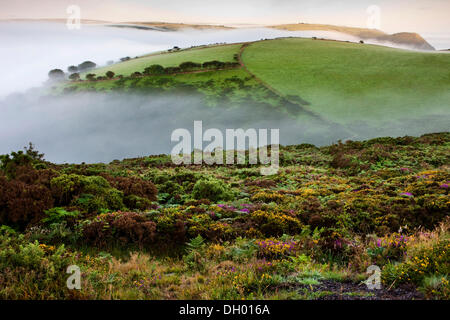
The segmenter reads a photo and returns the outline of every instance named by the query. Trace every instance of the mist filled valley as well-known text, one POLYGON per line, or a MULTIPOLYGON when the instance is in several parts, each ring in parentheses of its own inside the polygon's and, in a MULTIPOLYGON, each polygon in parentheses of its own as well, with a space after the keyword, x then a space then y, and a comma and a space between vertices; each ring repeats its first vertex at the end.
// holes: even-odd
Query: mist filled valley
MULTIPOLYGON (((221 316, 219 307, 204 307, 201 300, 239 301, 227 315, 281 319, 280 311, 299 312, 304 306, 290 303, 293 310, 284 307, 281 300, 450 300, 450 132, 450 39, 445 1, 379 1, 379 6, 360 1, 231 0, 227 1, 136 0, 84 1, 66 7, 66 2, 53 0, 19 0, 2 4, 0 26, 0 300, 176 300, 166 304, 143 304, 147 310, 160 311, 169 318, 221 316)), ((338 315, 337 304, 330 308, 315 308, 314 315, 327 309, 338 315)), ((112 302, 100 312, 114 310, 112 302)))
MULTIPOLYGON (((175 46, 183 48, 219 43, 234 43, 282 37, 318 37, 345 41, 358 42, 358 38, 338 32, 314 31, 288 31, 263 28, 255 28, 228 30, 208 30, 160 31, 93 25, 86 25, 80 30, 68 30, 64 24, 45 22, 2 22, 0 26, 0 40, 6 46, 0 53, 1 68, 4 74, 0 88, 1 132, 0 151, 4 153, 20 149, 31 141, 46 154, 48 160, 58 162, 107 162, 118 159, 171 152, 170 133, 177 128, 191 129, 194 120, 203 120, 205 126, 211 128, 280 128, 280 143, 284 145, 306 143, 325 145, 348 139, 360 140, 383 136, 419 135, 424 133, 445 131, 448 126, 448 107, 440 104, 449 92, 439 92, 433 97, 425 97, 419 112, 414 111, 388 115, 384 110, 373 106, 370 112, 355 118, 355 110, 348 107, 346 112, 339 111, 340 105, 348 106, 348 100, 341 101, 341 93, 319 88, 315 94, 320 94, 324 104, 331 106, 336 105, 335 110, 326 111, 344 116, 348 111, 350 120, 343 123, 338 116, 328 118, 328 114, 312 114, 301 106, 281 98, 274 105, 253 97, 231 102, 226 99, 220 99, 211 107, 204 92, 193 89, 180 93, 166 91, 155 93, 143 91, 135 92, 117 91, 110 93, 104 91, 50 94, 47 74, 50 69, 59 68, 64 70, 70 65, 75 65, 87 60, 94 61, 99 66, 105 66, 108 61, 118 62, 120 58, 128 56, 132 57, 169 49, 175 46)), ((410 103, 395 91, 389 92, 374 89, 352 98, 353 103, 364 105, 367 96, 376 101, 391 100, 394 107, 403 108, 410 103)), ((314 113, 316 107, 313 100, 310 109, 314 113)))

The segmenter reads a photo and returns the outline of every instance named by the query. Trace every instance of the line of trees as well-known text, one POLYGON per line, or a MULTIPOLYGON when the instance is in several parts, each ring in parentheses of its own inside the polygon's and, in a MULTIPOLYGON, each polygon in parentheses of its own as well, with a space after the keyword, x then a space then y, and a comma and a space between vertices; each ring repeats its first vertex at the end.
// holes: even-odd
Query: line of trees
MULTIPOLYGON (((150 66, 145 68, 142 72, 135 72, 130 75, 131 78, 136 78, 144 76, 157 75, 167 75, 193 71, 200 70, 214 70, 239 67, 241 65, 237 62, 223 62, 216 60, 201 63, 197 63, 189 61, 181 63, 178 67, 164 67, 160 65, 156 64, 150 66)), ((85 78, 89 81, 104 80, 116 78, 123 78, 122 74, 117 77, 113 71, 107 71, 105 76, 97 76, 93 73, 89 73, 85 78)), ((72 80, 77 81, 81 78, 74 76, 72 80)))
POLYGON ((61 69, 54 69, 50 70, 48 74, 50 81, 61 81, 67 78, 73 81, 76 81, 80 79, 80 72, 83 72, 96 68, 97 64, 91 61, 85 61, 80 64, 76 66, 74 65, 69 66, 67 69, 68 74, 67 74, 61 69))

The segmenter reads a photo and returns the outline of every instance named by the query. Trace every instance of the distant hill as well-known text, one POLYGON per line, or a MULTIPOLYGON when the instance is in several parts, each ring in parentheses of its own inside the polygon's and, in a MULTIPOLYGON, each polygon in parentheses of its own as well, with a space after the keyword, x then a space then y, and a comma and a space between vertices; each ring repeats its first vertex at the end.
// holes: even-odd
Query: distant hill
MULTIPOLYGON (((196 29, 200 30, 205 29, 234 29, 233 27, 229 27, 222 25, 196 24, 175 23, 159 22, 115 22, 99 20, 94 20, 82 19, 81 22, 83 24, 91 24, 106 25, 114 27, 144 29, 162 31, 177 31, 183 29, 196 29)), ((0 21, 13 22, 45 22, 62 23, 66 23, 68 19, 8 19, 4 20, 0 20, 0 21)))
POLYGON ((360 28, 319 24, 312 24, 300 23, 298 24, 290 24, 270 26, 272 28, 291 31, 332 31, 339 32, 360 38, 362 40, 369 40, 371 39, 410 47, 414 49, 421 50, 434 51, 435 49, 422 37, 418 34, 405 32, 389 35, 379 30, 373 29, 360 28))
POLYGON ((114 26, 146 27, 152 29, 158 29, 168 31, 175 31, 183 29, 200 29, 198 30, 207 29, 235 29, 231 27, 227 27, 223 25, 194 24, 175 23, 157 22, 121 22, 123 23, 114 24, 114 26))

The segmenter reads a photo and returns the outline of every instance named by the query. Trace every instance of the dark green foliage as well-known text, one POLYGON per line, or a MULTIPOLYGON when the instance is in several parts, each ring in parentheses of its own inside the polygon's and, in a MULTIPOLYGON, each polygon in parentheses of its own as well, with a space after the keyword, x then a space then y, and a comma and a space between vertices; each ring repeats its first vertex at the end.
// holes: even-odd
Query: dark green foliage
POLYGON ((78 65, 78 71, 82 72, 85 71, 92 69, 93 69, 97 66, 96 65, 94 62, 90 61, 86 61, 78 65))
POLYGON ((223 183, 219 180, 211 178, 212 179, 203 179, 196 182, 193 189, 192 196, 196 199, 200 200, 201 199, 208 199, 214 202, 225 200, 230 200, 233 198, 233 194, 231 190, 223 183))
POLYGON ((189 62, 184 62, 179 65, 179 68, 184 71, 192 70, 194 69, 201 68, 201 64, 188 61, 189 62))
POLYGON ((86 75, 86 79, 90 81, 95 81, 96 77, 96 74, 95 74, 90 73, 86 75))
POLYGON ((76 211, 67 211, 63 208, 56 207, 45 211, 46 218, 42 219, 42 222, 49 224, 60 223, 64 222, 63 221, 67 222, 69 220, 76 218, 80 216, 80 212, 76 211))
POLYGON ((79 71, 77 66, 72 66, 74 65, 68 67, 68 72, 71 73, 77 73, 79 71))
POLYGON ((110 79, 112 79, 115 75, 115 73, 111 71, 107 71, 106 73, 106 77, 110 79))
POLYGON ((60 69, 54 69, 50 71, 49 71, 48 75, 50 79, 50 80, 55 81, 60 81, 64 80, 65 76, 65 73, 60 69))
POLYGON ((80 74, 78 73, 72 73, 69 77, 69 79, 73 81, 77 81, 80 80, 80 74))
POLYGON ((152 65, 149 67, 145 68, 144 73, 146 75, 159 75, 164 74, 166 70, 165 69, 163 66, 159 65, 152 65))

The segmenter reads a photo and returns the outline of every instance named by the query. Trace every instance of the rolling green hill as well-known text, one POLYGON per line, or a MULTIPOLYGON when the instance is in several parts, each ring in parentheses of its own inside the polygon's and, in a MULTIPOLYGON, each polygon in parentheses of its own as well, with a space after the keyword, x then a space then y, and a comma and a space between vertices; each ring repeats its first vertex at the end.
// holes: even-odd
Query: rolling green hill
POLYGON ((268 104, 275 108, 291 114, 299 119, 299 127, 304 127, 311 117, 323 124, 317 131, 327 127, 339 128, 340 132, 344 132, 342 139, 367 139, 382 135, 400 136, 405 134, 416 135, 447 130, 450 119, 450 55, 443 53, 427 53, 356 43, 298 38, 284 38, 240 44, 200 47, 169 53, 156 53, 91 71, 100 77, 110 70, 125 78, 119 79, 68 82, 58 88, 70 91, 106 91, 115 90, 148 92, 176 90, 190 90, 204 95, 208 105, 229 104, 235 106, 268 104), (225 62, 235 61, 237 54, 243 68, 237 66, 230 70, 195 69, 191 71, 171 74, 131 76, 133 72, 141 71, 153 64, 159 64, 165 67, 172 67, 188 61, 199 63, 214 60, 225 62))
POLYGON ((364 45, 352 43, 293 38, 262 41, 250 44, 243 52, 242 59, 248 70, 265 83, 286 96, 298 96, 310 103, 309 109, 324 118, 344 124, 359 122, 377 123, 379 121, 417 118, 433 115, 449 115, 450 87, 450 55, 444 54, 416 52, 371 45, 364 45))
POLYGON ((92 70, 88 73, 94 73, 98 76, 106 75, 104 74, 110 70, 117 74, 127 76, 137 71, 142 72, 147 67, 154 64, 158 64, 164 67, 170 67, 177 66, 183 62, 189 61, 197 63, 202 63, 207 61, 216 60, 224 62, 232 62, 234 54, 238 53, 241 44, 234 44, 232 45, 225 45, 206 47, 193 48, 170 53, 166 52, 147 55, 134 59, 108 66, 92 70))

